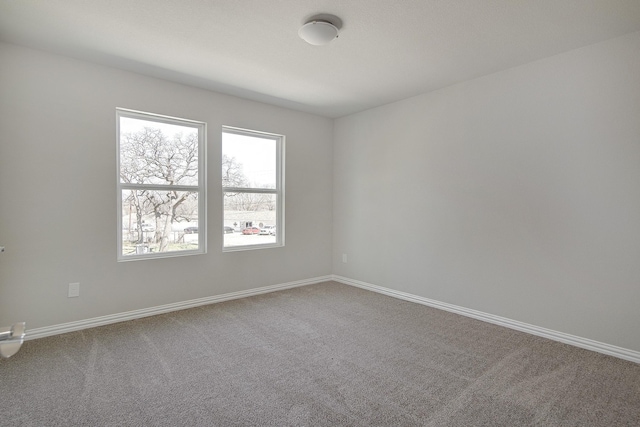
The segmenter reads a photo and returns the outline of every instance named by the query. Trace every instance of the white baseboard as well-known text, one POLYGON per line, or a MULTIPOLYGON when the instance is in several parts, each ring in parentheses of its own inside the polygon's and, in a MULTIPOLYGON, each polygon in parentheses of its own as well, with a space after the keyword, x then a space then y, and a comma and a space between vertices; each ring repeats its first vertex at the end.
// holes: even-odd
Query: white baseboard
POLYGON ((389 296, 413 302, 444 310, 479 320, 513 329, 585 349, 590 350, 633 362, 640 363, 640 352, 560 332, 502 317, 454 305, 390 289, 337 275, 333 275, 332 280, 341 283, 380 293, 389 296))
POLYGON ((200 306, 231 300, 303 286, 324 282, 332 280, 332 276, 323 276, 314 278, 257 288, 214 296, 201 298, 153 307, 115 314, 55 325, 27 330, 25 339, 29 340, 101 326, 109 324, 131 320, 200 306))
POLYGON ((609 355, 640 364, 640 352, 544 328, 518 321, 454 305, 383 287, 336 275, 329 275, 303 280, 268 286, 253 289, 158 306, 61 324, 27 330, 25 339, 29 340, 96 327, 190 308, 272 292, 319 283, 331 280, 348 285, 368 290, 393 297, 443 310, 539 336, 578 347, 609 355))

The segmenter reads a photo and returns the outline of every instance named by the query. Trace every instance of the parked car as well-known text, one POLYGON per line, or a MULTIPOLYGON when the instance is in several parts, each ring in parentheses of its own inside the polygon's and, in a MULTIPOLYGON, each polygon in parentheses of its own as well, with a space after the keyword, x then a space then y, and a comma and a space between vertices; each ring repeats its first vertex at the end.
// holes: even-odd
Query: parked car
POLYGON ((223 228, 225 234, 233 233, 234 231, 234 229, 232 227, 228 226, 224 226, 224 230, 223 228))
POLYGON ((247 227, 242 230, 242 234, 245 235, 249 235, 258 234, 260 233, 260 229, 257 227, 247 227))
POLYGON ((275 235, 275 226, 271 225, 267 225, 260 229, 259 235, 271 235, 273 229, 273 235, 275 235))
POLYGON ((190 226, 192 227, 188 227, 184 228, 184 233, 187 234, 197 234, 198 232, 198 227, 196 226, 190 226))
POLYGON ((275 236, 276 234, 276 227, 274 226, 272 227, 271 227, 269 231, 269 235, 271 235, 275 236))

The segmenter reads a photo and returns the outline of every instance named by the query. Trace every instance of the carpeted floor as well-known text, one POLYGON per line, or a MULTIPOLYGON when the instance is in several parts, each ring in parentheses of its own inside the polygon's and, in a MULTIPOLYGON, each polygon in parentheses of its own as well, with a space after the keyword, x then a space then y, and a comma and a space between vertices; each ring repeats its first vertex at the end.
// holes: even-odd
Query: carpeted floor
POLYGON ((13 358, 0 361, 0 425, 5 426, 397 426, 640 426, 640 365, 419 305, 336 283, 319 284, 26 342, 13 358))

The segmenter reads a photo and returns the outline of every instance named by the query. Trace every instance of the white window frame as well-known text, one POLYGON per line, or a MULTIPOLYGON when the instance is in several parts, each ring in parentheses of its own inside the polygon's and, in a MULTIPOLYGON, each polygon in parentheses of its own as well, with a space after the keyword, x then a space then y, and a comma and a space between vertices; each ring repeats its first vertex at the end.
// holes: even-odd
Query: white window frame
POLYGON ((117 261, 131 261, 148 259, 167 258, 203 254, 207 253, 206 224, 207 215, 206 208, 206 183, 207 179, 206 166, 206 136, 207 124, 203 122, 151 113, 122 108, 116 108, 116 160, 117 167, 116 171, 117 187, 117 261), (137 119, 194 128, 198 130, 198 185, 132 184, 122 183, 120 176, 120 117, 137 119), (166 252, 150 252, 141 254, 123 255, 122 197, 122 191, 127 190, 164 190, 168 189, 180 191, 198 192, 198 249, 166 252))
POLYGON ((222 126, 222 134, 226 133, 274 140, 276 144, 276 182, 275 189, 270 189, 250 187, 222 187, 222 217, 224 222, 224 201, 225 193, 253 193, 272 194, 276 195, 276 242, 272 243, 256 244, 225 247, 223 238, 222 246, 223 252, 232 252, 259 249, 264 249, 282 247, 285 245, 285 214, 284 210, 285 204, 284 177, 285 145, 285 136, 283 135, 252 130, 228 126, 222 126))

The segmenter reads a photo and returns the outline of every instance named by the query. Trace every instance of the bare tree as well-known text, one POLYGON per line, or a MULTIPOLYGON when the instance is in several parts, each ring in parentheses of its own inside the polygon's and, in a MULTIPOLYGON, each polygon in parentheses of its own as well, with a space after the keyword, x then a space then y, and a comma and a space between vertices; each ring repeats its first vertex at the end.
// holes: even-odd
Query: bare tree
MULTIPOLYGON (((247 186, 248 182, 243 172, 243 167, 241 163, 238 163, 235 157, 230 157, 224 154, 222 156, 222 186, 225 187, 238 188, 247 186)), ((225 192, 225 196, 230 197, 237 193, 225 192)))
POLYGON ((241 192, 229 194, 225 201, 225 209, 239 211, 261 211, 268 210, 270 211, 275 209, 275 199, 272 194, 256 193, 248 193, 241 192))
MULTIPOLYGON (((146 127, 141 131, 125 134, 121 138, 121 182, 136 184, 175 185, 196 185, 198 180, 198 132, 190 132, 185 135, 180 133, 169 138, 158 128, 146 127)), ((132 190, 128 200, 135 206, 139 239, 140 242, 143 234, 142 225, 142 216, 152 214, 156 221, 154 241, 159 244, 159 251, 167 251, 173 222, 184 216, 185 210, 180 207, 189 200, 195 200, 197 196, 196 192, 170 190, 132 190)))
MULTIPOLYGON (((146 172, 142 170, 138 161, 138 156, 141 154, 137 145, 133 143, 129 138, 126 137, 121 140, 120 173, 121 182, 129 184, 139 184, 144 183, 144 176, 146 172)), ((143 196, 146 191, 130 190, 127 197, 123 200, 123 204, 129 202, 129 206, 135 208, 137 236, 138 236, 137 243, 143 243, 143 231, 142 227, 144 210, 143 206, 144 202, 143 196)))

